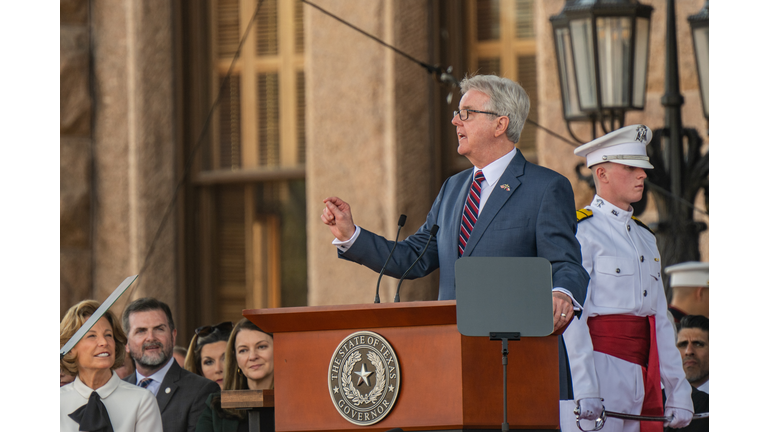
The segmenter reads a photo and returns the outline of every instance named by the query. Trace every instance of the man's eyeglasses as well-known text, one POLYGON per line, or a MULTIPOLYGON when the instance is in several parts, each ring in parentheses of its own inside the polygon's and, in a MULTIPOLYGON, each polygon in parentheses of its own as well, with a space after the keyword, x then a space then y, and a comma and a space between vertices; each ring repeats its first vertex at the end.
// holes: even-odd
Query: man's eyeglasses
POLYGON ((459 116, 460 120, 464 121, 468 119, 469 115, 469 112, 477 113, 486 114, 497 116, 505 116, 503 115, 491 112, 482 111, 470 109, 461 109, 463 110, 454 111, 454 118, 457 114, 459 116))
POLYGON ((200 327, 195 329, 195 334, 199 337, 203 337, 208 335, 212 333, 218 329, 222 333, 227 333, 232 331, 233 327, 232 322, 223 322, 213 326, 208 325, 200 327))

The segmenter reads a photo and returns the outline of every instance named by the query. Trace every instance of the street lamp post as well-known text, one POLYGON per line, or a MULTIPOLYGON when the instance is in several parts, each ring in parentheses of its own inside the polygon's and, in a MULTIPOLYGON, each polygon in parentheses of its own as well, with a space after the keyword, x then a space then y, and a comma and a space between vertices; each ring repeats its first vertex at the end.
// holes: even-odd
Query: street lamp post
POLYGON ((681 108, 684 100, 679 88, 679 75, 676 33, 675 4, 674 0, 667 0, 666 46, 665 57, 665 92, 660 101, 665 108, 665 124, 663 128, 654 131, 654 136, 649 146, 649 156, 656 169, 647 171, 648 175, 647 181, 656 187, 652 189, 659 214, 659 222, 656 230, 658 245, 662 255, 662 265, 665 266, 688 261, 696 261, 700 260, 699 235, 707 227, 703 222, 694 222, 694 201, 700 189, 708 190, 708 152, 701 154, 703 141, 695 129, 682 127, 681 108))
POLYGON ((623 126, 626 111, 644 110, 648 63, 651 7, 632 0, 567 0, 563 10, 557 15, 550 18, 553 27, 558 68, 562 92, 563 112, 571 136, 579 142, 583 142, 575 136, 570 127, 571 121, 590 121, 592 125, 592 139, 596 138, 596 124, 600 125, 604 133, 623 126))
MULTIPOLYGON (((651 7, 632 0, 567 0, 561 13, 550 18, 553 28, 565 119, 569 130, 571 121, 593 121, 593 139, 596 131, 595 122, 600 123, 605 134, 614 129, 614 119, 620 118, 618 127, 622 126, 625 111, 644 109, 651 7), (622 82, 625 105, 615 105, 616 99, 606 98, 606 88, 614 86, 618 82, 622 82), (620 41, 624 55, 615 55, 616 49, 604 49, 607 44, 620 41), (618 25, 599 25, 600 20, 604 23, 625 23, 618 25), (610 128, 603 121, 607 116, 610 120, 610 128), (623 74, 620 80, 616 77, 617 73, 623 74), (608 76, 611 84, 605 84, 608 76)), ((699 189, 708 190, 708 152, 702 155, 701 150, 703 141, 694 128, 683 128, 680 109, 685 100, 680 92, 674 0, 667 0, 665 71, 665 92, 660 101, 665 109, 665 123, 663 128, 654 131, 653 138, 648 147, 648 154, 655 169, 648 171, 647 183, 654 195, 659 215, 659 221, 656 231, 663 266, 699 259, 699 234, 707 225, 693 221, 694 202, 699 189)), ((708 5, 701 11, 706 12, 706 24, 702 24, 701 13, 689 18, 697 47, 697 59, 700 82, 705 115, 708 119, 708 5)))
POLYGON ((694 15, 689 16, 688 19, 691 28, 697 67, 702 104, 705 118, 709 119, 708 103, 709 89, 709 76, 708 72, 709 60, 709 31, 708 18, 709 6, 707 0, 701 11, 694 15))

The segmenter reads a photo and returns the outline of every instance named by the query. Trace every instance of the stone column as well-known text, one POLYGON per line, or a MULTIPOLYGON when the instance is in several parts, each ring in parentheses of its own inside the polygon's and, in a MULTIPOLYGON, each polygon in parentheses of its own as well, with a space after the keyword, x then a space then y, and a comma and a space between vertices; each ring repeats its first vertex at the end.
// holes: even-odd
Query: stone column
POLYGON ((92 102, 89 85, 89 59, 88 0, 62 0, 60 4, 60 286, 60 315, 64 314, 68 308, 80 301, 91 297, 92 269, 91 265, 92 251, 91 222, 92 198, 91 194, 92 136, 91 118, 92 114, 92 102))
MULTIPOLYGON (((431 80, 421 68, 368 38, 305 4, 306 69, 308 258, 309 305, 368 303, 373 301, 378 274, 364 267, 337 258, 332 235, 320 219, 324 197, 339 196, 351 205, 355 223, 394 240, 398 218, 401 213, 408 214, 408 221, 401 235, 401 239, 417 230, 424 221, 437 192, 432 187, 436 167, 432 161, 433 148, 428 121, 431 80)), ((317 1, 321 7, 420 59, 428 59, 428 1, 376 0, 362 2, 354 0, 317 1)), ((401 299, 437 299, 437 273, 421 280, 404 282, 401 299)), ((387 277, 382 282, 381 302, 392 302, 397 281, 387 277)))
MULTIPOLYGON (((91 2, 91 29, 92 33, 94 118, 93 131, 93 293, 96 298, 103 299, 127 276, 139 273, 174 191, 177 175, 175 168, 176 132, 174 128, 174 52, 172 34, 172 2, 149 0, 100 0, 91 2)), ((152 296, 168 303, 176 316, 180 312, 176 303, 178 287, 177 283, 176 214, 175 209, 169 216, 143 272, 130 298, 124 297, 115 309, 120 312, 127 301, 143 296, 152 296)))

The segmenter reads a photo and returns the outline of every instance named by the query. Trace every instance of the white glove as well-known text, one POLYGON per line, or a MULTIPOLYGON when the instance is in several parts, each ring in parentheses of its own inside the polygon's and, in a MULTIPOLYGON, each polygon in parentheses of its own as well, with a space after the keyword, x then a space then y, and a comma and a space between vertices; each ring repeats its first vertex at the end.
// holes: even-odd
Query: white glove
POLYGON ((682 428, 688 425, 691 421, 693 417, 693 412, 683 409, 669 407, 665 409, 665 417, 672 417, 671 421, 664 422, 664 427, 668 426, 672 428, 682 428))
POLYGON ((580 408, 580 412, 579 419, 588 420, 597 420, 600 416, 604 408, 603 407, 602 398, 584 398, 577 401, 580 408))

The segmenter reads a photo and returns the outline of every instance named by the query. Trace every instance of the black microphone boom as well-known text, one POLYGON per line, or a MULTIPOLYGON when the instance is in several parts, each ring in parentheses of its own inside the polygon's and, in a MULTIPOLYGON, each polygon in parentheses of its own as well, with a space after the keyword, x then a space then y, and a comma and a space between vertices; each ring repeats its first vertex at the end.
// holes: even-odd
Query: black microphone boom
POLYGON ((381 280, 387 264, 390 260, 398 241, 401 228, 403 227, 406 221, 407 217, 405 214, 401 214, 398 223, 398 227, 395 242, 380 272, 377 284, 376 291, 376 295, 373 303, 380 303, 379 290, 381 280))
POLYGON ((393 302, 399 302, 400 300, 399 293, 401 285, 404 279, 411 270, 422 257, 426 252, 431 241, 437 233, 440 227, 436 224, 431 227, 428 240, 422 252, 410 267, 406 271, 401 277, 398 284, 396 295, 393 302))
POLYGON ((453 93, 453 90, 459 86, 459 82, 451 75, 453 67, 449 66, 446 70, 439 65, 430 65, 417 59, 401 50, 385 42, 381 39, 365 31, 311 2, 307 0, 301 0, 301 1, 356 31, 368 37, 382 45, 403 56, 409 60, 423 67, 428 73, 432 74, 435 79, 438 83, 449 87, 449 93, 447 97, 447 101, 450 105, 453 93))

